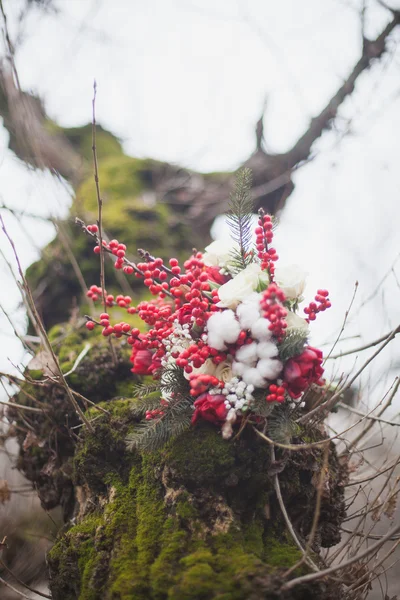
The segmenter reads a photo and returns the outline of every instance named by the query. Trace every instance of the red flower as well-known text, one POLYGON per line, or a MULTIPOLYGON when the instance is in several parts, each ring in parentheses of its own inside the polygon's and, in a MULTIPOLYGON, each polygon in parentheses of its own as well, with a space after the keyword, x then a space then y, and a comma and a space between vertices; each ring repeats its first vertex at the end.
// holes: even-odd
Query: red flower
POLYGON ((197 422, 199 418, 213 423, 217 423, 225 421, 227 414, 227 410, 225 406, 225 396, 221 395, 212 395, 204 392, 194 403, 195 411, 192 418, 192 422, 193 426, 197 422))
POLYGON ((322 364, 323 355, 320 350, 308 346, 301 354, 288 360, 285 366, 283 378, 287 385, 287 390, 290 396, 295 399, 300 397, 303 391, 307 389, 313 382, 321 386, 323 383, 321 379, 324 371, 322 364))
POLYGON ((206 266, 205 270, 208 276, 209 280, 221 285, 227 282, 229 278, 229 277, 220 273, 220 269, 218 267, 214 266, 206 266))
POLYGON ((133 347, 131 356, 130 360, 133 364, 132 372, 139 375, 150 375, 154 372, 153 359, 153 354, 150 350, 144 349, 137 349, 133 347))
POLYGON ((189 323, 191 323, 192 312, 193 308, 189 303, 185 303, 177 312, 177 317, 180 324, 183 325, 189 323))

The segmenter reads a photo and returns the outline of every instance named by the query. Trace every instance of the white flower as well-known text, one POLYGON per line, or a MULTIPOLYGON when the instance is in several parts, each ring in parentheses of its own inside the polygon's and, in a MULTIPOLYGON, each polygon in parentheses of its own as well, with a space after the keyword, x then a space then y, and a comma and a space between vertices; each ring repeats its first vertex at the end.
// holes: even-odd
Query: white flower
POLYGON ((242 376, 246 368, 248 368, 249 367, 245 364, 240 362, 234 361, 232 365, 232 370, 234 375, 237 376, 242 376))
POLYGON ((236 360, 247 365, 254 366, 256 362, 258 357, 257 352, 257 345, 254 341, 253 343, 244 345, 239 348, 236 352, 236 360))
POLYGON ((232 243, 220 240, 216 240, 205 248, 205 252, 203 255, 203 261, 206 266, 210 266, 225 267, 232 261, 232 253, 235 247, 232 243))
POLYGON ((301 296, 304 290, 306 282, 307 273, 297 265, 289 265, 285 267, 277 266, 275 272, 275 279, 277 284, 283 291, 287 299, 296 299, 301 296))
POLYGON ((184 377, 189 380, 191 374, 202 375, 206 374, 211 375, 217 377, 221 381, 226 382, 231 380, 233 376, 232 369, 232 362, 229 360, 224 361, 218 365, 215 365, 211 358, 209 358, 198 368, 193 367, 192 372, 189 374, 184 371, 184 377))
POLYGON ((274 380, 279 374, 282 370, 283 366, 279 360, 275 359, 268 358, 264 358, 259 360, 257 364, 257 371, 259 372, 260 376, 265 378, 269 380, 274 380))
POLYGON ((290 331, 292 329, 296 329, 302 332, 306 335, 309 333, 309 326, 306 320, 302 318, 293 312, 289 310, 285 319, 287 323, 287 331, 290 331))
POLYGON ((213 375, 225 383, 231 380, 233 376, 232 369, 232 362, 228 360, 221 362, 218 366, 217 365, 213 374, 213 375))
POLYGON ((252 367, 247 367, 243 373, 242 378, 246 383, 254 385, 255 388, 265 388, 268 384, 261 374, 258 368, 252 367))
POLYGON ((232 344, 236 342, 240 333, 240 326, 235 317, 235 313, 231 310, 226 310, 221 312, 215 313, 207 320, 208 338, 208 344, 209 346, 218 350, 223 350, 226 348, 226 344, 232 344))
POLYGON ((272 333, 269 329, 270 321, 266 319, 261 317, 256 320, 252 325, 251 328, 252 337, 257 339, 261 341, 268 340, 272 337, 272 333))
POLYGON ((278 350, 277 345, 272 342, 268 341, 260 342, 257 346, 257 353, 259 358, 262 359, 267 359, 275 357, 278 355, 278 350))
POLYGON ((260 265, 256 263, 250 263, 244 270, 239 273, 232 279, 219 288, 218 293, 220 300, 218 306, 235 309, 240 302, 242 302, 251 294, 256 290, 260 282, 268 282, 268 275, 266 272, 262 271, 260 265))

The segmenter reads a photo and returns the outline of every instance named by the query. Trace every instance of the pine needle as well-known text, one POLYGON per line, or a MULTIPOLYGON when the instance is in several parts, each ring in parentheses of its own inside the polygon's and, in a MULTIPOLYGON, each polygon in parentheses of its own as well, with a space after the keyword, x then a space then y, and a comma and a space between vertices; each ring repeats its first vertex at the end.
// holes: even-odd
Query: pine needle
POLYGON ((235 188, 230 198, 230 207, 227 216, 227 223, 230 229, 232 239, 239 248, 233 250, 232 255, 232 263, 236 271, 241 271, 253 261, 254 254, 251 250, 252 230, 253 201, 251 196, 252 176, 251 169, 245 168, 237 172, 236 179, 235 188))

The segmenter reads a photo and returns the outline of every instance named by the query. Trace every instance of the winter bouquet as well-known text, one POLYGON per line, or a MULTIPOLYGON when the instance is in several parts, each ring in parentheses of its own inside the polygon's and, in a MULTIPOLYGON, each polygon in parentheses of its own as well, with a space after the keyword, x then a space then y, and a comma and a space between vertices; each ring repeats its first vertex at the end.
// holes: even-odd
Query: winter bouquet
POLYGON ((277 252, 272 246, 274 231, 272 218, 261 209, 258 214, 258 221, 254 232, 251 193, 251 173, 244 169, 238 175, 227 218, 233 242, 214 241, 201 252, 195 250, 182 266, 176 258, 169 259, 168 263, 139 249, 142 262, 135 263, 126 259, 126 246, 114 239, 109 242, 102 239, 99 225, 82 226, 96 241, 95 253, 108 252, 116 256, 115 268, 142 279, 155 299, 141 302, 135 307, 130 297, 107 294, 103 288, 92 286, 88 294, 94 300, 103 299, 105 309, 116 304, 130 315, 137 314, 145 326, 141 330, 126 322, 112 323, 106 309, 97 320, 88 316, 86 326, 90 330, 99 325, 104 336, 124 337, 131 348, 132 373, 147 377, 147 381, 136 385, 133 394, 136 398, 131 409, 144 418, 130 438, 130 445, 155 446, 201 421, 208 421, 220 428, 224 438, 228 439, 247 424, 263 425, 275 407, 283 405, 294 410, 312 385, 323 385, 322 351, 308 345, 309 325, 316 318, 316 314, 330 307, 327 290, 319 289, 312 302, 303 309, 304 318, 298 314, 299 305, 303 300, 306 273, 297 266, 279 266, 277 252))

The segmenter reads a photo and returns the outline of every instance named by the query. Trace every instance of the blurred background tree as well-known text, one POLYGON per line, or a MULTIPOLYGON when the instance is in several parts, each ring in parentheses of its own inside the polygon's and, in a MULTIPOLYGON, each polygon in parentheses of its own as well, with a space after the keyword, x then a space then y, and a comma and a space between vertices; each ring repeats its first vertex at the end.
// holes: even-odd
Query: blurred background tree
MULTIPOLYGON (((62 199, 62 210, 56 209, 57 199, 41 214, 38 197, 22 207, 9 200, 12 180, 4 186, 4 212, 13 214, 24 230, 19 234, 27 248, 26 264, 32 261, 31 236, 37 249, 45 244, 35 234, 37 217, 51 218, 60 233, 27 272, 38 308, 47 327, 67 321, 85 287, 96 280, 98 269, 89 247, 71 223, 74 215, 93 220, 97 211, 92 172, 90 107, 92 74, 100 80, 97 142, 107 235, 124 240, 133 251, 144 244, 150 251, 167 256, 172 252, 183 253, 195 245, 202 247, 210 238, 210 228, 226 206, 235 170, 240 163, 253 168, 255 205, 281 216, 284 233, 292 239, 287 256, 295 249, 313 258, 321 271, 342 271, 335 281, 339 308, 349 302, 348 283, 361 268, 369 284, 379 282, 394 262, 393 218, 397 211, 389 180, 390 199, 384 190, 368 198, 354 161, 342 181, 350 196, 338 188, 332 196, 324 181, 334 162, 345 161, 364 146, 370 129, 377 122, 391 131, 390 116, 398 103, 397 65, 400 11, 379 1, 315 4, 302 15, 291 1, 279 7, 266 7, 260 2, 229 4, 171 2, 168 8, 156 1, 151 7, 101 2, 31 2, 3 3, 4 58, 2 62, 0 108, 9 149, 30 168, 44 172, 44 192, 62 199), (66 219, 66 189, 75 199, 66 219), (74 88, 73 62, 80 77, 87 80, 74 88), (347 279, 343 276, 350 252, 353 268, 347 279), (190 60, 174 64, 175 57, 189 52, 190 60), (382 225, 371 232, 371 223, 378 214, 382 225), (210 107, 203 113, 198 105, 212 98, 210 107), (291 196, 288 221, 281 214, 291 196), (56 52, 58 34, 62 41, 60 54, 56 52), (348 139, 356 138, 355 146, 345 145, 348 139), (308 194, 315 196, 312 203, 304 201, 308 194), (206 70, 207 91, 201 69, 206 70), (41 42, 35 27, 45 35, 41 42), (295 187, 304 186, 300 195, 295 187)), ((64 502, 69 517, 70 500, 62 485, 53 486, 49 497, 48 480, 55 480, 54 473, 43 479, 44 462, 30 474, 47 509, 64 502)), ((377 153, 387 145, 388 149, 373 182, 379 190, 399 141, 388 133, 372 138, 377 153)), ((107 283, 130 291, 130 283, 116 276, 108 264, 107 283)), ((390 324, 394 297, 390 297, 380 328, 390 324)), ((358 327, 369 336, 379 332, 360 323, 358 327)))

